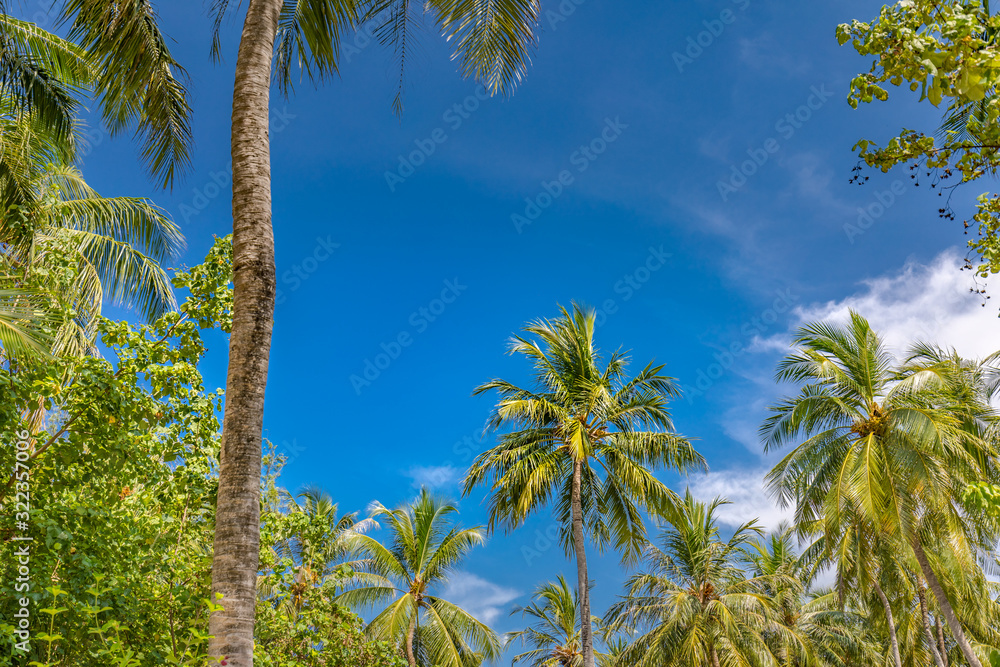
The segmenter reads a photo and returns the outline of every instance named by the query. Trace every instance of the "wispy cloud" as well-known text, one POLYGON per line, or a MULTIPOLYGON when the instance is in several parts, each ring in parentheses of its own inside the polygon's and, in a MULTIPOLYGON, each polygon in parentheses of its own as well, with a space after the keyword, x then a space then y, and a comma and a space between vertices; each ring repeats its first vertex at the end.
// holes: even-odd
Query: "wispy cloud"
POLYGON ((701 501, 709 501, 716 497, 728 499, 730 503, 717 509, 717 516, 722 524, 732 527, 736 527, 756 518, 765 530, 775 530, 782 521, 791 521, 793 508, 780 508, 764 489, 764 479, 767 469, 717 471, 691 477, 688 484, 692 494, 701 501))
POLYGON ((464 473, 460 468, 448 464, 437 466, 412 466, 404 474, 412 479, 412 487, 417 488, 426 487, 430 489, 445 489, 457 486, 464 473))
POLYGON ((721 134, 717 132, 710 132, 701 136, 698 140, 699 153, 716 161, 721 162, 725 162, 729 161, 730 146, 732 139, 731 135, 727 134, 721 134))
POLYGON ((955 249, 940 253, 930 264, 910 262, 899 271, 864 281, 864 290, 844 299, 797 308, 793 311, 799 324, 813 321, 846 322, 852 309, 866 317, 896 353, 901 355, 914 342, 920 340, 954 348, 965 357, 982 357, 1000 348, 1000 323, 996 310, 998 304, 983 301, 979 295, 970 293, 975 278, 967 271, 960 271, 965 262, 955 249))
POLYGON ((500 617, 508 611, 507 606, 520 595, 519 591, 501 586, 468 572, 458 572, 451 575, 442 597, 464 609, 482 622, 492 626, 500 617))
POLYGON ((778 162, 789 174, 789 184, 786 192, 808 202, 819 213, 826 217, 853 219, 856 215, 857 207, 850 202, 835 195, 832 186, 837 173, 831 168, 827 157, 814 151, 799 151, 778 162))

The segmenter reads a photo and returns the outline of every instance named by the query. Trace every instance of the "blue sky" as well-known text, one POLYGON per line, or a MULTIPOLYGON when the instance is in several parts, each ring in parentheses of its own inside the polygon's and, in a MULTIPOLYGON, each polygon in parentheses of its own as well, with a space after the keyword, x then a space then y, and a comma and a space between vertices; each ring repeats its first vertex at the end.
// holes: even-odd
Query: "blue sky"
MULTIPOLYGON (((456 496, 457 480, 478 450, 490 399, 470 397, 473 387, 495 376, 525 382, 527 365, 504 354, 506 338, 528 320, 556 315, 556 305, 576 300, 602 309, 599 343, 604 349, 629 348, 638 365, 655 358, 688 392, 673 408, 678 430, 696 439, 714 472, 686 481, 663 475, 679 491, 688 483, 706 499, 719 492, 735 499, 724 515, 730 524, 760 513, 771 526, 782 516, 760 492, 759 477, 766 464, 754 435, 768 402, 781 392, 769 379, 792 329, 804 319, 842 317, 848 307, 859 307, 900 347, 914 336, 937 338, 972 356, 1000 346, 996 313, 967 294, 971 278, 957 271, 964 241, 959 224, 937 219, 938 200, 926 182, 915 188, 905 172, 873 173, 865 186, 850 185, 853 144, 862 137, 884 141, 902 126, 933 130, 938 113, 895 91, 890 102, 852 111, 846 102, 848 82, 868 64, 833 39, 837 23, 876 16, 880 2, 780 3, 770 0, 717 0, 667 4, 543 0, 543 33, 529 74, 512 99, 488 99, 457 75, 445 44, 428 31, 409 64, 403 117, 394 119, 390 107, 397 75, 387 51, 361 37, 344 57, 341 76, 317 90, 305 82, 289 101, 275 96, 272 106, 274 216, 280 296, 277 309, 264 434, 291 458, 282 480, 289 489, 317 483, 353 512, 376 499, 389 506, 408 500, 421 482, 456 496)), ((193 169, 172 192, 158 192, 141 173, 131 143, 98 135, 83 172, 104 195, 149 195, 182 225, 190 247, 183 261, 192 265, 231 224, 228 179, 231 90, 238 24, 227 26, 221 66, 209 61, 211 22, 200 3, 158 3, 161 19, 191 77, 196 144, 193 169)), ((540 582, 573 572, 571 561, 545 543, 551 520, 545 513, 512 535, 497 535, 473 556, 449 592, 505 631, 515 627, 506 612, 540 582)), ((600 614, 618 592, 623 575, 613 555, 593 556, 594 608, 600 614)), ((217 339, 204 369, 210 385, 224 384, 226 343, 217 339)), ((482 493, 460 501, 466 525, 485 521, 482 493)), ((980 191, 959 190, 954 201, 961 216, 980 191)))

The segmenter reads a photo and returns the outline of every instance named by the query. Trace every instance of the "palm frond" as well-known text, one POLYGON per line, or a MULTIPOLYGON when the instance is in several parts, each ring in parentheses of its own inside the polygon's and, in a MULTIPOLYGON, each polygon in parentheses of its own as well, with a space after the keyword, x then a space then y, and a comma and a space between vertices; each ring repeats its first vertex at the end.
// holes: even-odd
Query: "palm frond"
POLYGON ((191 113, 184 81, 186 73, 173 57, 157 24, 157 18, 149 0, 67 0, 63 4, 62 21, 69 25, 68 37, 82 46, 90 56, 96 75, 95 89, 99 95, 102 115, 113 136, 127 129, 133 130, 140 144, 140 157, 148 172, 165 187, 172 186, 175 179, 189 167, 192 142, 191 113))
POLYGON ((0 345, 7 360, 23 361, 43 359, 50 355, 53 343, 52 335, 47 331, 57 320, 48 310, 44 295, 36 291, 21 289, 0 289, 0 345))
POLYGON ((453 58, 459 61, 463 76, 474 79, 482 84, 490 94, 509 95, 521 81, 530 65, 532 52, 537 44, 538 23, 540 8, 539 0, 429 0, 428 5, 447 40, 455 42, 453 58))

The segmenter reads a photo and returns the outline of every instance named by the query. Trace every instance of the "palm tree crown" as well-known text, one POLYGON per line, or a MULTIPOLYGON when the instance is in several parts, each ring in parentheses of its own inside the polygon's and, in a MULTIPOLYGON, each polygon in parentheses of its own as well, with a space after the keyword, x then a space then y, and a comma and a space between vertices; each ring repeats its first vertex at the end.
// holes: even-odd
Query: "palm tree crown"
POLYGON ((360 558, 350 563, 355 572, 348 589, 337 598, 338 602, 361 609, 383 608, 367 627, 373 637, 395 642, 404 649, 410 666, 470 667, 498 657, 500 652, 499 640, 491 628, 456 605, 440 597, 436 591, 447 583, 449 575, 473 548, 484 543, 484 533, 478 528, 463 529, 454 526, 450 519, 457 511, 454 506, 435 498, 424 488, 418 499, 411 504, 392 511, 376 502, 371 518, 386 521, 392 532, 392 543, 387 547, 368 535, 356 533, 350 537, 351 545, 360 558))
POLYGON ((627 580, 625 598, 611 607, 606 617, 610 627, 632 629, 639 635, 621 656, 622 663, 641 667, 736 664, 749 665, 775 665, 776 661, 768 646, 766 635, 778 629, 770 617, 769 600, 763 591, 761 580, 747 576, 745 568, 754 540, 761 534, 754 522, 740 525, 726 542, 721 540, 716 510, 727 501, 716 499, 707 505, 696 500, 687 492, 682 504, 667 516, 668 525, 658 544, 647 547, 644 570, 627 580))
POLYGON ((524 332, 538 337, 538 341, 515 335, 509 353, 525 355, 533 364, 535 389, 524 389, 498 378, 476 388, 476 395, 495 390, 500 397, 488 425, 493 429, 510 428, 500 436, 500 444, 478 456, 464 480, 466 495, 481 483, 490 485, 490 529, 500 525, 513 528, 554 499, 557 517, 563 527, 564 543, 570 548, 571 490, 575 467, 580 467, 580 497, 585 531, 602 547, 609 545, 631 555, 639 553, 644 532, 640 508, 666 509, 677 497, 650 472, 649 467, 664 466, 684 471, 706 465, 688 440, 674 432, 667 405, 679 392, 672 378, 662 375, 663 366, 646 365, 635 377, 627 377, 628 356, 615 351, 601 368, 601 354, 594 345, 595 312, 574 305, 572 312, 561 309, 562 317, 528 324, 524 332))
POLYGON ((86 183, 78 169, 72 165, 73 149, 52 136, 46 127, 29 117, 3 112, 4 100, 0 97, 0 126, 4 139, 0 144, 0 162, 7 167, 6 178, 0 174, 0 198, 6 206, 0 224, 0 274, 11 276, 11 287, 30 286, 32 275, 38 275, 48 293, 70 313, 56 339, 55 352, 77 354, 92 351, 102 304, 106 300, 134 307, 150 322, 176 306, 174 294, 162 265, 178 256, 185 243, 179 229, 161 209, 142 197, 102 197, 86 183))
POLYGON ((500 397, 488 425, 496 430, 506 428, 497 446, 477 456, 465 480, 465 494, 481 484, 490 486, 490 530, 500 525, 512 529, 553 500, 566 551, 576 556, 584 667, 596 665, 593 647, 586 554, 586 536, 603 549, 609 545, 620 551, 626 561, 636 559, 646 539, 642 508, 663 512, 677 503, 676 495, 652 474, 650 467, 663 466, 684 470, 705 464, 689 441, 675 433, 667 407, 669 400, 679 394, 673 379, 661 374, 663 367, 647 364, 634 378, 626 375, 628 360, 626 354, 615 351, 601 368, 602 357, 594 344, 595 314, 574 304, 572 312, 561 307, 561 317, 529 324, 524 331, 540 340, 514 336, 509 353, 525 355, 533 364, 535 389, 525 389, 497 378, 475 389, 476 394, 495 390, 500 397))
MULTIPOLYGON (((583 660, 580 633, 578 593, 571 588, 561 574, 555 582, 547 582, 536 590, 532 601, 528 606, 515 608, 511 612, 512 616, 518 614, 532 621, 528 628, 507 634, 507 644, 519 640, 530 649, 512 657, 512 664, 527 662, 533 667, 581 667, 583 660)), ((592 624, 600 623, 600 619, 592 618, 592 624)))
POLYGON ((834 592, 809 590, 809 583, 812 578, 813 563, 796 553, 792 528, 783 524, 764 539, 756 541, 749 552, 750 574, 760 582, 762 590, 768 597, 772 616, 778 629, 767 636, 769 646, 781 665, 816 665, 833 667, 848 664, 876 664, 883 650, 877 648, 868 627, 869 617, 849 609, 844 609, 834 592))

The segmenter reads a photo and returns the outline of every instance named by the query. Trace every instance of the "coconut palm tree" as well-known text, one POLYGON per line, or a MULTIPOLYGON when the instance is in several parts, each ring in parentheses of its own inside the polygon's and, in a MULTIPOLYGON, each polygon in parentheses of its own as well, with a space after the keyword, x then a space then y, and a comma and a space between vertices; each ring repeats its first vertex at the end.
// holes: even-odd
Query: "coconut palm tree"
POLYGON ((637 635, 619 659, 619 664, 640 667, 686 667, 690 665, 741 665, 758 666, 779 664, 768 644, 768 634, 782 630, 769 616, 770 601, 759 579, 748 576, 744 568, 755 540, 762 533, 754 521, 738 526, 730 539, 722 542, 716 512, 726 501, 718 498, 707 504, 697 501, 687 492, 681 504, 666 515, 667 526, 656 544, 647 546, 642 569, 626 581, 624 597, 611 607, 605 619, 611 628, 631 628, 637 635))
POLYGON ((283 580, 282 585, 288 583, 287 590, 279 590, 274 584, 276 578, 264 575, 258 579, 258 595, 285 607, 285 611, 293 618, 299 614, 309 593, 315 589, 326 589, 335 592, 342 578, 341 565, 350 553, 350 541, 354 534, 366 532, 376 524, 370 519, 357 521, 357 513, 338 515, 338 507, 329 494, 317 487, 308 487, 294 497, 285 492, 286 517, 289 533, 273 546, 275 562, 289 564, 291 568, 290 583, 283 580))
POLYGON ((171 55, 166 38, 157 27, 156 14, 150 0, 62 0, 58 5, 62 22, 67 28, 68 40, 8 15, 5 3, 0 4, 0 94, 10 99, 21 114, 37 117, 61 140, 70 140, 76 127, 76 110, 82 95, 96 96, 104 123, 112 136, 131 130, 140 144, 140 158, 151 175, 167 188, 188 165, 192 138, 184 71, 171 55))
MULTIPOLYGON (((212 614, 210 655, 226 655, 228 664, 237 667, 252 666, 254 593, 259 541, 259 480, 264 401, 276 289, 271 203, 268 121, 271 82, 275 81, 286 94, 290 92, 295 66, 315 82, 337 73, 340 39, 364 21, 374 21, 377 37, 394 48, 401 67, 408 61, 415 30, 426 15, 445 38, 453 43, 462 74, 477 79, 490 94, 510 94, 525 73, 536 38, 539 0, 430 0, 417 6, 408 0, 317 0, 305 3, 286 0, 248 0, 236 61, 231 134, 232 138, 234 270, 234 302, 220 464, 218 503, 213 562, 213 591, 224 596, 223 611, 212 614)), ((230 8, 244 4, 214 0, 217 32, 230 8)), ((222 52, 219 40, 215 39, 214 54, 222 52)))
POLYGON ((759 581, 770 602, 771 614, 781 630, 767 635, 772 652, 782 665, 797 666, 814 665, 831 667, 847 664, 876 664, 882 657, 866 626, 866 615, 841 608, 834 592, 809 591, 809 581, 815 568, 795 552, 793 531, 788 525, 781 525, 765 539, 755 541, 749 551, 750 574, 759 581))
POLYGON ((996 415, 989 404, 984 372, 977 364, 957 363, 954 356, 941 354, 926 346, 916 347, 906 364, 899 365, 866 320, 853 311, 846 325, 815 323, 801 328, 794 341, 798 349, 781 362, 776 378, 803 384, 800 394, 777 403, 760 431, 767 451, 798 443, 770 472, 767 483, 783 503, 794 504, 800 531, 825 537, 831 545, 853 525, 868 531, 857 542, 859 548, 877 550, 900 544, 911 552, 968 664, 981 667, 980 661, 933 566, 936 552, 950 551, 949 556, 976 570, 976 551, 995 540, 996 522, 974 519, 961 502, 968 483, 998 480, 995 441, 988 434, 996 415))
MULTIPOLYGON (((39 123, 6 112, 11 108, 0 98, 0 129, 4 139, 0 144, 0 162, 16 167, 19 197, 0 220, 0 268, 13 279, 10 287, 31 287, 32 276, 37 275, 46 292, 70 314, 56 334, 54 353, 81 354, 92 351, 103 300, 133 307, 150 322, 175 307, 174 294, 162 265, 178 255, 184 244, 179 228, 156 206, 142 197, 102 197, 87 184, 78 169, 64 161, 69 155, 56 150, 33 149, 59 143, 44 136, 46 131, 39 123)), ((0 176, 0 191, 7 184, 0 176)))
POLYGON ((448 577, 474 547, 484 543, 484 532, 477 528, 462 529, 453 524, 450 517, 457 512, 455 506, 435 498, 422 488, 419 499, 393 511, 375 502, 372 519, 386 521, 392 532, 392 542, 386 547, 369 535, 353 533, 349 541, 358 558, 348 564, 356 571, 346 591, 337 597, 337 602, 359 609, 381 609, 367 627, 368 633, 375 638, 394 642, 404 650, 410 666, 471 667, 480 665, 483 660, 495 660, 500 654, 500 642, 491 628, 461 608, 439 596, 436 592, 447 583, 448 577))
MULTIPOLYGON (((96 74, 91 58, 81 46, 42 29, 31 23, 19 20, 7 14, 0 5, 0 94, 19 117, 35 117, 59 141, 68 143, 73 142, 80 96, 95 85, 96 74)), ((8 165, 0 162, 1 173, 6 174, 8 165)))
MULTIPOLYGON (((7 247, 0 269, 5 295, 0 301, 0 326, 6 355, 45 352, 90 349, 92 344, 82 332, 92 334, 99 308, 93 307, 104 295, 136 305, 149 320, 173 304, 173 297, 157 261, 173 255, 180 244, 180 234, 159 209, 143 199, 99 198, 84 182, 73 166, 80 140, 76 112, 83 95, 98 96, 103 117, 112 135, 131 128, 140 139, 145 166, 167 186, 186 164, 191 138, 186 92, 178 76, 183 76, 156 27, 155 15, 147 1, 73 0, 62 3, 64 21, 70 24, 68 40, 7 14, 6 4, 0 3, 0 171, 0 209, 3 243, 11 244, 13 229, 18 239, 52 240, 54 228, 76 256, 81 269, 73 297, 63 303, 77 314, 75 325, 63 326, 58 336, 50 334, 55 318, 45 305, 46 294, 23 288, 24 244, 7 247), (84 40, 87 49, 72 40, 84 40)), ((34 266, 43 265, 44 256, 34 254, 34 266)))
POLYGON ((52 334, 54 354, 83 354, 93 351, 102 302, 108 300, 135 308, 149 322, 175 307, 174 294, 162 265, 177 256, 185 243, 178 228, 159 207, 140 197, 102 197, 87 184, 73 163, 75 146, 58 138, 38 116, 24 116, 10 97, 0 97, 0 162, 6 167, 0 171, 0 203, 4 207, 0 222, 0 275, 6 276, 3 287, 14 290, 35 288, 49 297, 49 305, 62 311, 61 323, 52 334))
MULTIPOLYGON (((475 389, 476 395, 495 390, 500 396, 488 425, 495 430, 506 428, 497 446, 477 456, 464 482, 466 495, 483 483, 490 489, 490 531, 501 525, 511 530, 553 501, 565 548, 576 557, 581 619, 591 619, 585 542, 588 537, 601 548, 611 546, 621 551, 626 561, 637 558, 646 539, 642 509, 664 512, 679 500, 649 469, 660 466, 684 470, 703 467, 705 462, 688 440, 674 432, 667 402, 679 394, 673 379, 661 374, 663 366, 646 365, 635 377, 627 377, 628 356, 616 351, 604 362, 594 343, 595 312, 574 305, 572 311, 561 308, 561 317, 529 324, 524 331, 538 341, 515 335, 510 344, 510 353, 524 355, 533 364, 535 387, 527 390, 497 378, 475 389)), ((593 633, 589 622, 583 622, 581 634, 584 667, 594 667, 593 633)))
MULTIPOLYGON (((506 640, 508 645, 518 640, 530 649, 513 657, 512 664, 527 662, 533 667, 580 667, 583 663, 583 655, 581 651, 578 595, 560 574, 556 582, 547 582, 536 590, 529 605, 512 609, 511 616, 519 614, 532 620, 530 627, 507 634, 506 640)), ((590 624, 599 626, 601 622, 599 618, 593 616, 590 624)))

